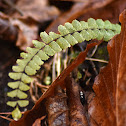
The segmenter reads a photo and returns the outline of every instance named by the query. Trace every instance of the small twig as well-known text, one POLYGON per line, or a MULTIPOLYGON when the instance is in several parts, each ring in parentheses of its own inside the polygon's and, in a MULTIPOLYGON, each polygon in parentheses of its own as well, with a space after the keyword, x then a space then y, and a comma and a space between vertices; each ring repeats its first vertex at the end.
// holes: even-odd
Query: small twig
POLYGON ((38 87, 35 83, 35 97, 38 98, 39 98, 38 91, 38 87))
POLYGON ((86 81, 86 85, 89 85, 89 83, 91 79, 91 77, 86 81))
MULTIPOLYGON (((13 119, 7 117, 9 116, 13 113, 11 112, 1 112, 0 115, 0 117, 9 121, 13 121, 13 119), (6 116, 1 116, 3 115, 8 115, 6 116)), ((25 112, 20 112, 23 114, 26 112, 24 111, 25 112)))
POLYGON ((12 112, 2 112, 1 114, 0 112, 1 116, 2 114, 5 115, 11 115, 12 112))
POLYGON ((41 84, 37 82, 35 84, 40 88, 45 88, 47 89, 51 86, 46 86, 41 84))
POLYGON ((91 58, 86 57, 85 59, 87 60, 100 62, 104 63, 108 63, 108 61, 99 59, 91 58))
POLYGON ((22 16, 24 15, 22 11, 15 5, 9 0, 4 0, 5 3, 14 9, 22 16))
POLYGON ((91 73, 88 73, 90 72, 86 69, 83 69, 84 74, 85 73, 83 78, 85 81, 86 77, 91 77, 91 73))
POLYGON ((56 73, 55 69, 57 69, 55 67, 56 63, 56 59, 57 55, 56 57, 57 54, 55 54, 53 59, 52 70, 52 83, 56 78, 56 73))
POLYGON ((68 49, 67 49, 63 51, 65 53, 65 57, 63 62, 64 64, 64 69, 67 68, 68 55, 68 49))
POLYGON ((98 45, 96 45, 91 54, 89 57, 92 57, 95 53, 98 47, 98 45))
POLYGON ((34 102, 38 101, 37 100, 35 96, 33 94, 33 88, 34 88, 33 84, 35 80, 32 82, 31 81, 30 87, 30 91, 29 89, 30 95, 31 97, 34 102))
POLYGON ((0 117, 9 121, 13 121, 13 119, 3 116, 0 115, 0 117))
MULTIPOLYGON (((11 115, 13 113, 11 112, 1 112, 0 114, 3 115, 11 115)), ((22 112, 20 113, 24 114, 25 110, 24 112, 22 112)))
POLYGON ((89 60, 95 73, 95 75, 98 75, 98 72, 96 68, 95 63, 91 60, 89 60))
POLYGON ((61 60, 60 59, 61 55, 60 51, 58 54, 57 52, 57 67, 56 65, 57 71, 57 76, 59 76, 61 72, 61 67, 60 69, 61 64, 61 60))

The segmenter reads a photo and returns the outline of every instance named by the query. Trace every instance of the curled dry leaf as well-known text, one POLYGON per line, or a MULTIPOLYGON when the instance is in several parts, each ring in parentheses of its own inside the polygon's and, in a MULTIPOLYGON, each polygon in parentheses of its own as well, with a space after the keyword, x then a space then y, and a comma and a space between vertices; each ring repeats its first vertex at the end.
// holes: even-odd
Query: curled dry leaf
POLYGON ((21 0, 21 1, 19 0, 16 4, 16 5, 18 8, 22 13, 22 15, 18 14, 20 13, 15 11, 15 13, 13 13, 12 17, 23 20, 31 21, 30 20, 34 21, 38 23, 42 23, 42 22, 50 20, 57 17, 60 13, 58 9, 57 8, 53 6, 49 6, 48 3, 48 1, 46 0, 21 0))
POLYGON ((90 102, 88 109, 88 111, 90 115, 90 123, 94 126, 98 125, 105 126, 125 126, 126 124, 126 79, 126 55, 126 29, 126 9, 120 16, 120 20, 122 27, 121 33, 120 34, 115 36, 108 44, 108 46, 107 46, 110 58, 109 63, 105 68, 101 69, 100 73, 99 74, 96 78, 93 87, 94 91, 96 95, 94 99, 90 102))
POLYGON ((31 22, 31 23, 30 25, 30 21, 28 25, 27 22, 23 22, 19 19, 15 19, 11 18, 10 21, 13 25, 14 27, 15 25, 18 29, 18 33, 19 31, 18 36, 16 43, 16 47, 17 46, 22 50, 26 50, 26 47, 29 47, 27 46, 31 47, 32 45, 32 40, 37 39, 38 35, 38 28, 36 24, 31 22))
POLYGON ((55 19, 46 30, 46 32, 52 31, 56 33, 57 32, 57 28, 60 24, 62 25, 66 22, 73 22, 71 21, 80 17, 82 15, 88 14, 88 12, 90 12, 91 10, 91 12, 95 10, 93 9, 102 8, 107 5, 111 3, 113 0, 103 0, 105 1, 101 0, 83 0, 83 2, 79 2, 79 1, 73 5, 71 9, 66 12, 63 13, 59 15, 57 19, 56 17, 56 21, 55 19))
POLYGON ((126 62, 126 29, 125 31, 126 27, 126 10, 121 14, 120 18, 120 22, 121 22, 123 26, 122 27, 122 33, 120 37, 116 41, 115 39, 115 43, 119 40, 123 42, 121 44, 121 46, 120 44, 121 49, 119 57, 120 61, 119 59, 119 64, 117 77, 117 81, 116 96, 116 115, 117 121, 116 121, 118 126, 121 126, 126 125, 126 64, 125 66, 126 62))
POLYGON ((36 23, 31 21, 32 22, 23 21, 19 19, 11 17, 10 17, 1 12, 0 11, 0 16, 1 30, 0 35, 1 33, 1 39, 11 41, 16 42, 16 46, 18 46, 21 50, 25 50, 27 46, 32 46, 32 40, 37 39, 38 35, 38 29, 39 29, 36 23))
POLYGON ((118 23, 119 21, 118 16, 119 18, 119 14, 126 8, 126 2, 125 0, 121 1, 123 0, 113 0, 112 2, 101 8, 97 8, 92 11, 93 10, 89 10, 88 13, 84 13, 80 18, 79 16, 79 20, 86 20, 91 17, 95 19, 99 19, 99 18, 104 20, 108 20, 113 23, 118 23))

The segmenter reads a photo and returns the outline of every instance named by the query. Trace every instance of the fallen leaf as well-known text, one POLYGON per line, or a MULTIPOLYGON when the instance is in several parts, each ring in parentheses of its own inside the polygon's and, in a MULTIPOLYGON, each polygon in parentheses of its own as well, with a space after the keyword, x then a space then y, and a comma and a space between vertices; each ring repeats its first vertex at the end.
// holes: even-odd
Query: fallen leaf
POLYGON ((30 20, 28 21, 32 20, 36 21, 38 23, 42 23, 42 22, 50 20, 57 17, 60 13, 58 9, 57 8, 53 6, 49 6, 48 3, 48 1, 46 0, 21 0, 22 1, 18 1, 16 5, 22 12, 23 15, 22 16, 17 12, 16 12, 12 15, 10 15, 14 18, 25 20, 30 20))
POLYGON ((126 8, 126 0, 113 0, 112 2, 105 6, 101 8, 97 8, 92 11, 93 10, 89 10, 88 13, 85 13, 79 17, 79 20, 86 20, 91 17, 95 19, 99 19, 108 20, 113 23, 117 23, 119 22, 119 18, 118 18, 120 13, 126 8))
POLYGON ((22 50, 26 50, 26 47, 30 47, 34 44, 32 44, 32 40, 33 40, 37 39, 38 35, 38 29, 39 29, 35 23, 28 24, 28 23, 23 22, 19 19, 16 19, 10 18, 11 25, 12 23, 14 27, 15 25, 18 29, 18 37, 16 41, 16 46, 17 46, 22 50))
POLYGON ((87 14, 88 16, 88 12, 93 11, 95 10, 93 9, 102 8, 105 6, 106 6, 114 0, 103 0, 105 1, 101 0, 92 0, 86 1, 88 0, 83 0, 83 2, 78 2, 73 5, 71 9, 66 12, 60 14, 49 26, 46 30, 47 33, 51 31, 55 32, 56 33, 57 31, 58 33, 57 28, 60 24, 62 25, 66 22, 72 22, 72 20, 76 19, 83 15, 87 14))
POLYGON ((90 117, 90 121, 92 125, 112 126, 116 125, 117 126, 125 126, 126 124, 126 99, 125 101, 126 95, 126 84, 125 86, 126 80, 126 65, 125 67, 126 59, 126 55, 125 57, 126 51, 126 26, 126 9, 120 16, 120 20, 122 27, 121 33, 120 34, 115 36, 108 44, 107 49, 108 47, 109 57, 110 55, 109 64, 104 68, 102 68, 99 74, 95 79, 95 81, 93 87, 94 91, 96 95, 89 105, 88 110, 90 117))

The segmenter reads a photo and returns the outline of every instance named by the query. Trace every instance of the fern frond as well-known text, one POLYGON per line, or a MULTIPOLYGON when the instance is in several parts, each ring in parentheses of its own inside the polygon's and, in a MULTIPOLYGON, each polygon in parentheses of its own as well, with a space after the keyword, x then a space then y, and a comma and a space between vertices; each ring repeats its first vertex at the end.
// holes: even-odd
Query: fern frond
POLYGON ((57 34, 53 32, 49 32, 49 34, 45 33, 47 32, 42 32, 41 31, 40 36, 43 42, 40 42, 36 40, 33 40, 32 43, 34 44, 35 48, 27 47, 26 51, 28 52, 26 53, 21 53, 20 55, 22 59, 19 59, 16 61, 18 65, 17 66, 13 66, 12 68, 14 72, 10 72, 9 74, 10 78, 14 79, 16 81, 14 82, 9 82, 8 85, 11 89, 16 89, 6 94, 10 97, 16 97, 20 99, 17 101, 8 101, 7 104, 12 107, 16 107, 16 109, 12 112, 15 113, 19 113, 17 114, 12 114, 12 115, 14 119, 18 118, 17 119, 21 116, 19 110, 18 106, 23 107, 27 106, 29 101, 25 100, 28 96, 22 91, 26 91, 29 90, 29 86, 27 84, 31 82, 32 80, 33 79, 29 76, 31 75, 35 75, 38 69, 39 70, 41 66, 42 64, 43 66, 44 61, 48 59, 51 56, 56 55, 54 54, 63 50, 78 43, 80 43, 86 40, 87 41, 94 39, 108 41, 115 35, 120 33, 121 29, 121 26, 117 24, 113 24, 108 21, 108 20, 104 22, 104 21, 100 19, 94 20, 93 18, 89 18, 87 22, 83 21, 81 21, 73 20, 72 23, 67 22, 64 26, 59 24, 58 28, 59 34, 57 34))

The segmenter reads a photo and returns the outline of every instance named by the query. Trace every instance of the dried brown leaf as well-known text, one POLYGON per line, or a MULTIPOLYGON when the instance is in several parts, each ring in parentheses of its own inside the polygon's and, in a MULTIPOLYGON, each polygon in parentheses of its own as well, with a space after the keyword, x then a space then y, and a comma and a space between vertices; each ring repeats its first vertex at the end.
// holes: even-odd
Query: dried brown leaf
POLYGON ((23 20, 17 19, 10 18, 10 22, 14 25, 12 26, 16 26, 18 29, 18 33, 19 31, 18 36, 16 43, 16 47, 17 46, 22 50, 26 50, 26 47, 29 47, 33 45, 32 42, 32 40, 37 39, 38 35, 38 31, 39 27, 38 29, 37 24, 30 22, 32 23, 28 22, 30 23, 25 22, 21 21, 23 20))
POLYGON ((120 13, 126 8, 126 0, 115 0, 113 1, 109 4, 106 6, 99 8, 94 9, 93 11, 91 10, 88 11, 88 13, 84 13, 80 18, 79 16, 79 20, 86 20, 91 17, 95 19, 99 19, 108 20, 112 22, 113 23, 117 23, 119 22, 119 18, 118 18, 120 13))
POLYGON ((125 126, 126 124, 126 99, 125 101, 126 95, 126 70, 126 64, 125 66, 126 60, 126 47, 126 21, 126 11, 124 11, 120 16, 120 20, 122 27, 121 34, 115 36, 108 44, 108 50, 110 58, 109 63, 105 68, 102 68, 99 74, 96 78, 93 87, 94 91, 96 95, 94 99, 90 102, 89 107, 89 113, 91 118, 90 119, 91 125, 96 126, 96 125, 107 126, 125 126))
POLYGON ((107 5, 113 1, 114 0, 103 0, 105 1, 101 0, 85 0, 82 2, 78 2, 73 5, 71 9, 66 12, 62 13, 61 14, 56 20, 54 20, 46 30, 46 32, 52 31, 54 32, 58 32, 57 29, 57 28, 61 23, 62 25, 66 22, 70 22, 75 19, 79 18, 81 15, 85 15, 87 12, 87 16, 89 11, 94 11, 94 9, 101 8, 107 5))
POLYGON ((42 23, 42 22, 50 20, 57 17, 59 15, 59 11, 56 7, 52 6, 50 6, 48 5, 48 1, 46 0, 19 0, 17 4, 15 5, 22 11, 23 15, 24 16, 19 15, 19 13, 15 12, 13 15, 13 17, 19 18, 23 20, 30 20, 28 19, 36 21, 38 23, 42 23))
MULTIPOLYGON (((116 98, 116 118, 117 126, 122 126, 126 125, 126 64, 125 66, 126 62, 126 29, 125 31, 126 27, 126 9, 120 16, 120 21, 122 24, 122 33, 117 37, 119 38, 115 39, 115 44, 118 41, 122 42, 121 43, 120 47, 118 48, 120 48, 119 63, 118 68, 117 79, 116 98)), ((118 58, 117 56, 116 58, 118 58)))
POLYGON ((46 116, 42 116, 41 118, 36 119, 32 126, 41 126, 41 122, 44 118, 45 119, 46 116))

